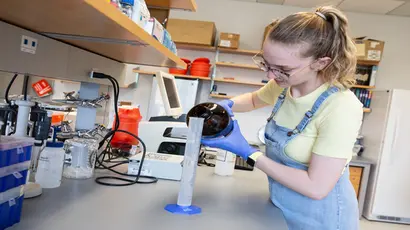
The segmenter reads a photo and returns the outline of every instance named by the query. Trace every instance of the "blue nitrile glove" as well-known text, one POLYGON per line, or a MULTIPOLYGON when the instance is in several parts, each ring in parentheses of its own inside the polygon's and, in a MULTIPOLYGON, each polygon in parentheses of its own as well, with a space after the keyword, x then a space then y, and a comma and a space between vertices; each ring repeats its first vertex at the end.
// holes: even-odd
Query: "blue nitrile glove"
POLYGON ((234 101, 227 99, 229 100, 223 100, 217 103, 217 104, 221 106, 228 112, 229 116, 232 116, 230 117, 234 116, 233 113, 232 109, 231 109, 234 104, 234 101))
POLYGON ((233 153, 241 157, 245 160, 252 154, 257 151, 257 150, 251 147, 241 133, 238 123, 235 119, 233 122, 233 129, 231 133, 226 137, 208 138, 202 138, 201 143, 206 146, 222 149, 233 153))

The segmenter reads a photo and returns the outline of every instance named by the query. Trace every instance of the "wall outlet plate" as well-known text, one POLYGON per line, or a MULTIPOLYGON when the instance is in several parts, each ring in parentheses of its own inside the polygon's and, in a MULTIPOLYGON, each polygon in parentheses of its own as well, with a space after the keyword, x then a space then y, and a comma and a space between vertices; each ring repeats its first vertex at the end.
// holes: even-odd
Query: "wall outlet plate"
POLYGON ((31 54, 35 54, 37 49, 38 43, 37 39, 27 36, 23 35, 21 41, 21 50, 22 52, 26 52, 31 54))

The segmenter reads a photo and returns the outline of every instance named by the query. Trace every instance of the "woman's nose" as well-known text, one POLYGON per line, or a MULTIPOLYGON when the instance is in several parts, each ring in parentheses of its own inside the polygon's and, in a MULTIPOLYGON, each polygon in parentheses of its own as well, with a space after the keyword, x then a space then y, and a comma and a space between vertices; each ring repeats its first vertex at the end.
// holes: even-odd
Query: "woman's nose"
POLYGON ((275 79, 277 77, 271 72, 273 71, 268 71, 267 78, 271 79, 275 79))

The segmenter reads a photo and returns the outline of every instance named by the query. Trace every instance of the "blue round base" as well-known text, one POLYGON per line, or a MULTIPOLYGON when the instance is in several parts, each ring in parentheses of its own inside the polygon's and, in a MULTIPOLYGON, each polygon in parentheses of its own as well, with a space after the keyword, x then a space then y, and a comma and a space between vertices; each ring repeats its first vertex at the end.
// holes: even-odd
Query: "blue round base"
POLYGON ((164 209, 171 213, 183 215, 192 215, 199 214, 202 212, 201 208, 193 205, 189 206, 180 206, 176 204, 167 204, 164 209))

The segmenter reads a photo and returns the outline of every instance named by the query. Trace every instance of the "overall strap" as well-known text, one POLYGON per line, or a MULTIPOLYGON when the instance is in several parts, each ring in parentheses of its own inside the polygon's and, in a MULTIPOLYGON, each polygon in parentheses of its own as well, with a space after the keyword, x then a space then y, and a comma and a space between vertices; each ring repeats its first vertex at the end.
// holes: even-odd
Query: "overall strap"
POLYGON ((339 91, 339 88, 332 86, 334 87, 331 87, 320 95, 318 99, 315 102, 311 109, 305 113, 305 115, 300 123, 298 124, 294 130, 288 133, 288 136, 292 136, 292 135, 300 133, 304 130, 311 120, 319 108, 326 99, 333 94, 339 91))
POLYGON ((285 99, 288 88, 285 88, 278 97, 278 99, 274 107, 270 116, 267 120, 269 122, 276 114, 282 105, 285 99))

